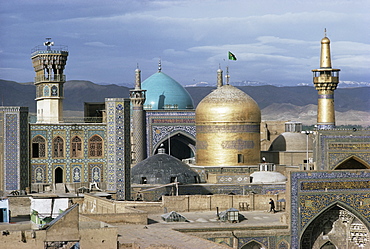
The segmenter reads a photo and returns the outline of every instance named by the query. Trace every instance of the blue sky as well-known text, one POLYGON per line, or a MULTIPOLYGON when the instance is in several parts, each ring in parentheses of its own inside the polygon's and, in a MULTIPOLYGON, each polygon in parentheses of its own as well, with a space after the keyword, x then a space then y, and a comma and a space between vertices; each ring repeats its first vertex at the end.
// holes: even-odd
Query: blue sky
POLYGON ((299 83, 312 83, 312 69, 319 68, 320 40, 324 37, 324 27, 331 41, 332 59, 332 67, 341 69, 340 79, 344 81, 370 82, 370 0, 333 0, 329 1, 315 0, 181 0, 56 0, 0 0, 0 78, 22 82, 33 81, 34 73, 30 57, 31 49, 38 45, 42 45, 46 37, 51 37, 56 45, 68 45, 69 55, 65 72, 68 80, 89 80, 96 83, 128 84, 134 82, 134 74, 137 64, 142 71, 143 80, 157 71, 159 57, 162 62, 162 71, 184 85, 202 82, 216 83, 216 71, 220 65, 223 70, 229 65, 230 69, 231 81, 249 80, 282 85, 295 85, 299 83), (227 51, 232 51, 239 60, 227 61, 227 51))

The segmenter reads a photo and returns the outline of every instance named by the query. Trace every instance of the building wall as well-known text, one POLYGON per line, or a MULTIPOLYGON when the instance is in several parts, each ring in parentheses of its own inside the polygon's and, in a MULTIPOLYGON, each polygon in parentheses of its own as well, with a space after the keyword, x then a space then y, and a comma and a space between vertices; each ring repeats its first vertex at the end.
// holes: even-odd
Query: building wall
POLYGON ((368 229, 370 228, 370 186, 369 182, 370 176, 370 170, 354 170, 352 171, 344 170, 336 171, 294 171, 290 172, 289 183, 287 190, 287 196, 291 196, 290 201, 288 198, 287 208, 291 218, 290 222, 292 237, 292 248, 299 248, 299 241, 303 232, 308 226, 319 214, 324 212, 330 206, 337 204, 349 209, 353 213, 363 222, 368 229))
POLYGON ((352 157, 354 157, 359 161, 369 168, 370 168, 370 130, 360 130, 353 129, 349 130, 321 130, 317 131, 317 136, 315 142, 314 156, 315 160, 315 169, 320 170, 333 170, 340 164, 352 157))
POLYGON ((38 136, 42 136, 46 141, 46 156, 43 158, 31 158, 31 183, 35 184, 50 184, 55 183, 55 170, 58 166, 63 169, 63 183, 97 182, 100 183, 106 180, 106 175, 104 173, 106 166, 106 125, 102 123, 91 123, 81 124, 65 123, 63 124, 30 124, 31 130, 30 142, 32 147, 32 140, 38 136), (91 157, 89 154, 89 139, 96 135, 103 139, 103 155, 99 157, 91 157), (60 158, 55 158, 53 155, 53 139, 59 135, 64 141, 64 156, 60 158), (81 157, 75 158, 71 158, 72 148, 72 140, 76 135, 82 139, 82 146, 83 148, 81 157))
POLYGON ((28 181, 29 177, 28 172, 29 165, 28 156, 28 107, 6 107, 2 106, 0 109, 0 180, 0 191, 4 192, 8 194, 13 191, 25 190, 29 183, 28 181))
POLYGON ((116 191, 117 195, 117 200, 128 200, 131 198, 130 187, 130 175, 131 153, 130 130, 130 100, 121 98, 107 98, 106 100, 107 130, 107 158, 106 156, 107 164, 107 190, 116 191))
MULTIPOLYGON (((163 196, 163 207, 169 211, 185 212, 217 210, 217 206, 220 212, 233 207, 234 208, 242 210, 262 210, 264 211, 269 209, 269 205, 268 203, 270 198, 274 198, 278 210, 279 208, 277 200, 285 198, 285 194, 273 195, 264 195, 252 194, 250 195, 193 195, 171 196, 163 196)), ((285 203, 284 206, 285 209, 285 203)))
POLYGON ((186 134, 195 141, 195 111, 193 110, 185 111, 187 110, 163 110, 151 111, 147 110, 146 113, 147 135, 146 133, 147 141, 147 149, 148 157, 154 154, 156 149, 163 141, 167 139, 169 134, 173 134, 177 132, 182 132, 186 134))

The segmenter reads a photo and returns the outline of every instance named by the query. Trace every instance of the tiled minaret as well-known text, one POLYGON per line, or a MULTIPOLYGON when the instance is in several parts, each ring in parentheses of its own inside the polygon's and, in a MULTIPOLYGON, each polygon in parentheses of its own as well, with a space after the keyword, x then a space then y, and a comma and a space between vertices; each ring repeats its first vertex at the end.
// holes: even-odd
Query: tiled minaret
POLYGON ((331 129, 335 128, 335 120, 334 97, 334 90, 336 89, 339 82, 339 73, 340 69, 333 69, 331 65, 330 46, 330 40, 325 36, 321 41, 321 49, 320 64, 320 68, 312 70, 313 74, 313 82, 318 93, 318 99, 317 122, 317 129, 331 129))
POLYGON ((66 46, 51 47, 55 44, 49 40, 51 39, 47 37, 47 41, 43 43, 46 48, 40 46, 34 47, 31 57, 33 65, 36 75, 34 83, 36 87, 37 115, 37 123, 59 123, 63 121, 63 105, 64 91, 63 86, 65 82, 65 76, 63 73, 66 63, 68 55, 68 51, 66 46))
POLYGON ((145 114, 143 108, 144 103, 146 98, 145 94, 146 90, 141 90, 141 71, 138 67, 135 71, 135 89, 130 90, 130 98, 132 106, 132 112, 133 144, 133 164, 136 164, 142 161, 146 158, 146 137, 145 139, 146 129, 145 114))

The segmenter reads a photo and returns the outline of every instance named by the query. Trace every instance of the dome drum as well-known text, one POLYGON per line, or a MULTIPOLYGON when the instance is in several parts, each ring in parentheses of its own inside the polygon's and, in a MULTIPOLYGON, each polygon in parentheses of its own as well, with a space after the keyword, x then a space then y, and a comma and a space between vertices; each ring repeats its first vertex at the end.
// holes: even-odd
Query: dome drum
MULTIPOLYGON (((230 125, 204 125, 197 127, 197 152, 196 157, 197 165, 208 166, 228 166, 251 165, 257 164, 259 162, 260 152, 260 146, 259 142, 260 136, 259 129, 255 129, 254 132, 246 132, 244 124, 234 124, 230 125), (204 130, 208 130, 210 132, 201 132, 204 130)), ((257 126, 259 127, 259 125, 249 125, 252 127, 257 126)))

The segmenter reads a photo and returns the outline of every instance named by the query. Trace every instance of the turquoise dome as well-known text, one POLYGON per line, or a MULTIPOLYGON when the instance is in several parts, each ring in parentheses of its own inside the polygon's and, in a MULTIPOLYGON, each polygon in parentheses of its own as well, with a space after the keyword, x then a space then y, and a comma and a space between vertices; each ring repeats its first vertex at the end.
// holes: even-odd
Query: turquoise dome
POLYGON ((176 81, 169 76, 162 72, 157 72, 142 82, 141 87, 144 90, 146 90, 146 100, 144 104, 144 109, 149 110, 174 109, 194 109, 193 101, 191 97, 184 87, 182 86, 176 81))

